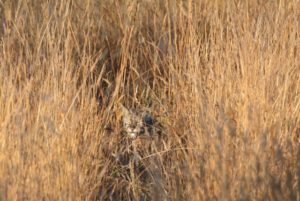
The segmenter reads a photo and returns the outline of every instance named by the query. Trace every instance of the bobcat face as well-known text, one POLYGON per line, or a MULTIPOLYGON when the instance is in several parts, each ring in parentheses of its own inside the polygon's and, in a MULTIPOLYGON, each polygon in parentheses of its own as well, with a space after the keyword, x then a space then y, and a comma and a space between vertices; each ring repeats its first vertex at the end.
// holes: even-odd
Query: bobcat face
POLYGON ((143 112, 142 113, 137 111, 131 110, 128 109, 123 106, 121 106, 122 112, 123 127, 124 131, 128 136, 129 137, 133 139, 137 138, 139 136, 150 136, 151 128, 149 127, 153 125, 153 119, 149 113, 143 112))

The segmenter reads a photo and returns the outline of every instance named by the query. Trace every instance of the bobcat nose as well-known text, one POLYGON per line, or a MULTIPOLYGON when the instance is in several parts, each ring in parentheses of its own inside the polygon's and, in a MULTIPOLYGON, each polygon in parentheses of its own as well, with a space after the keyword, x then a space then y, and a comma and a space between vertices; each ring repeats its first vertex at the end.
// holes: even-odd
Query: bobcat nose
POLYGON ((127 129, 128 136, 133 139, 137 137, 138 132, 137 132, 135 127, 131 126, 130 125, 127 129))

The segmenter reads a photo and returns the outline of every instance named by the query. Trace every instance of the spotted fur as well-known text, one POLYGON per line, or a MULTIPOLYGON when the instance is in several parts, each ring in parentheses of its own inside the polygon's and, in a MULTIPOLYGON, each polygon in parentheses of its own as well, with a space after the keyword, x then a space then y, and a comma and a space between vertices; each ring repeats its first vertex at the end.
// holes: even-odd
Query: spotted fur
POLYGON ((131 139, 135 139, 139 137, 152 137, 153 135, 153 129, 152 129, 154 122, 153 117, 147 112, 141 112, 137 110, 130 110, 125 107, 121 105, 122 113, 123 132, 131 139))

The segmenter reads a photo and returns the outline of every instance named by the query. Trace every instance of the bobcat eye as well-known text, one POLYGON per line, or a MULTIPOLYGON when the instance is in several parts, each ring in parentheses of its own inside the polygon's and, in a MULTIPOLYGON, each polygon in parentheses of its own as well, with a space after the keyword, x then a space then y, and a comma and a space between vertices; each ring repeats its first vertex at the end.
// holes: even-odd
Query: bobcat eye
POLYGON ((154 123, 152 116, 149 114, 145 114, 144 117, 144 122, 148 125, 153 125, 153 121, 154 123))

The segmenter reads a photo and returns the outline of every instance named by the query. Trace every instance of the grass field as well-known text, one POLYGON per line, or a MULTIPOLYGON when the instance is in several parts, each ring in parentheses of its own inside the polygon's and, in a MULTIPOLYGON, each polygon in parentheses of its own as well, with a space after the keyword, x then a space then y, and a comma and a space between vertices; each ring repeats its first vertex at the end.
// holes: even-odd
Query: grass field
POLYGON ((162 166, 163 187, 158 191, 148 195, 154 200, 300 200, 300 0, 275 0, 271 1, 249 0, 241 1, 227 0, 188 0, 184 1, 170 0, 118 0, 65 0, 59 1, 29 0, 0 0, 0 165, 0 200, 114 200, 140 200, 139 193, 145 187, 133 178, 124 178, 124 173, 109 156, 120 148, 119 137, 121 125, 116 105, 120 103, 135 108, 150 107, 153 114, 163 127, 164 137, 160 151, 152 154, 160 159, 162 166))

